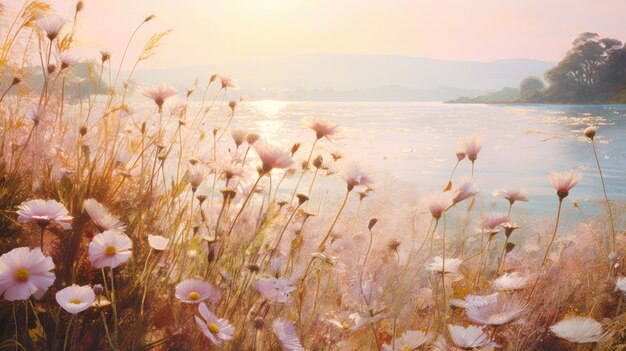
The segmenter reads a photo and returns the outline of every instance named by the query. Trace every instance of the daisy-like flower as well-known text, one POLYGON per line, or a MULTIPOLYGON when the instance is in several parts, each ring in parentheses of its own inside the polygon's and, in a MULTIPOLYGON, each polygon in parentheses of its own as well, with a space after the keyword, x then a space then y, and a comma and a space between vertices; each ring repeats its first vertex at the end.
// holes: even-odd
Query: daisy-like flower
POLYGON ((498 292, 488 295, 467 295, 464 300, 458 299, 450 299, 450 303, 454 306, 459 308, 482 307, 496 302, 500 296, 498 292))
POLYGON ((111 214, 107 208, 94 199, 88 199, 84 201, 83 208, 87 212, 94 223, 100 231, 108 231, 110 230, 120 232, 124 232, 126 229, 126 225, 121 222, 119 218, 111 214))
POLYGON ((433 218, 439 219, 448 208, 453 205, 454 195, 449 192, 436 192, 428 194, 423 200, 423 203, 430 213, 433 218))
POLYGON ((273 329, 280 343, 281 347, 283 351, 305 351, 296 332, 293 322, 284 320, 275 320, 272 324, 273 329))
POLYGON ((238 83, 236 81, 232 76, 224 75, 220 75, 219 77, 221 85, 221 88, 225 90, 232 89, 238 89, 239 87, 238 83))
POLYGON ((587 343, 600 341, 605 335, 602 329, 602 325, 594 319, 587 317, 573 317, 571 318, 565 319, 551 326, 550 329, 556 336, 574 343, 587 343))
POLYGON ((217 317, 216 315, 209 310, 205 303, 200 303, 198 309, 200 316, 195 316, 195 320, 203 333, 212 343, 219 347, 221 347, 224 341, 232 340, 235 329, 226 319, 217 317))
POLYGON ((402 334, 403 335, 395 340, 395 349, 392 345, 384 344, 384 351, 407 351, 415 350, 430 340, 430 335, 418 330, 414 330, 412 331, 408 331, 402 334))
POLYGON ((58 304, 68 313, 75 314, 79 313, 91 307, 95 300, 95 294, 93 289, 87 285, 85 286, 71 285, 57 292, 55 297, 58 304))
POLYGON ((255 284, 256 290, 265 298, 270 301, 282 303, 288 302, 291 300, 290 293, 295 290, 295 286, 288 280, 284 278, 278 278, 270 277, 263 279, 258 279, 255 284))
POLYGON ((141 88, 137 90, 138 93, 153 100, 161 113, 162 107, 166 100, 176 95, 179 92, 171 86, 164 83, 156 87, 147 87, 141 88))
POLYGON ((53 222, 60 224, 66 224, 72 221, 73 217, 69 216, 67 210, 64 205, 54 200, 45 200, 38 199, 25 202, 18 206, 17 215, 18 213, 18 222, 22 223, 33 222, 37 223, 43 229, 53 222))
POLYGON ((166 249, 168 247, 169 243, 169 239, 162 236, 156 235, 148 235, 148 242, 151 248, 157 251, 162 251, 166 249))
POLYGON ((431 271, 442 273, 457 273, 462 262, 462 260, 455 258, 445 258, 445 268, 444 265, 444 261, 441 256, 434 256, 431 260, 426 266, 426 270, 431 271))
POLYGON ((219 291, 210 283, 199 279, 187 279, 176 285, 175 292, 175 296, 182 301, 186 303, 198 303, 207 299, 212 302, 218 301, 220 297, 219 291))
POLYGON ((482 219, 481 224, 481 229, 487 230, 488 231, 492 230, 501 225, 505 223, 509 222, 510 219, 508 215, 504 214, 490 214, 488 215, 482 219))
POLYGON ((473 163, 477 158, 478 153, 481 151, 484 141, 484 137, 474 134, 461 139, 460 144, 466 155, 469 160, 473 163))
POLYGON ((316 137, 318 140, 324 138, 330 139, 331 137, 335 135, 337 131, 338 125, 335 124, 325 119, 312 118, 314 119, 309 119, 305 121, 306 126, 311 129, 316 133, 316 137))
POLYGON ((506 190, 498 190, 493 193, 493 195, 497 197, 506 199, 509 203, 511 205, 512 205, 517 201, 527 202, 529 200, 528 199, 523 191, 519 189, 508 189, 506 190))
POLYGON ((265 142, 257 142, 253 145, 258 155, 262 162, 262 166, 263 172, 268 173, 275 168, 281 169, 290 167, 294 163, 291 157, 289 152, 284 150, 283 149, 265 142))
POLYGON ((357 165, 353 164, 346 169, 343 177, 346 182, 347 187, 350 192, 353 188, 357 186, 367 186, 372 184, 373 182, 372 178, 357 165))
POLYGON ((203 165, 199 164, 192 164, 188 166, 188 171, 187 173, 188 179, 192 189, 192 192, 195 193, 197 189, 205 179, 207 173, 206 169, 203 165))
POLYGON ((475 184, 471 177, 465 177, 462 181, 460 187, 456 190, 455 195, 453 199, 453 203, 456 204, 475 195, 479 193, 479 190, 477 189, 475 184))
POLYGON ((498 291, 512 291, 519 290, 523 289, 528 286, 532 278, 531 276, 523 276, 517 272, 511 273, 506 273, 501 276, 493 281, 493 287, 498 291))
POLYGON ((557 195, 561 201, 568 196, 571 189, 581 180, 582 176, 578 172, 571 170, 572 171, 560 172, 550 172, 549 177, 550 182, 553 188, 557 191, 557 195))
POLYGON ((526 307, 525 303, 516 299, 508 299, 498 298, 497 301, 487 305, 478 307, 477 306, 473 306, 466 309, 466 313, 469 318, 478 323, 486 325, 499 326, 510 322, 519 317, 526 307))
POLYGON ((597 129, 597 127, 595 126, 589 126, 583 130, 583 134, 588 138, 592 140, 593 140, 596 135, 597 129))
POLYGON ((78 62, 78 58, 73 56, 66 52, 63 52, 57 55, 58 60, 61 64, 61 70, 67 69, 73 65, 78 62))
POLYGON ((451 338, 455 345, 463 349, 469 350, 482 348, 490 343, 489 335, 483 331, 484 327, 480 327, 471 325, 467 327, 456 325, 448 324, 448 330, 451 338))
POLYGON ((53 261, 50 257, 45 257, 39 248, 31 250, 27 247, 18 247, 0 256, 0 295, 4 293, 4 298, 9 301, 25 300, 34 294, 41 297, 55 281, 55 274, 49 271, 55 268, 53 261))
POLYGON ((89 245, 89 260, 95 268, 100 268, 107 267, 114 268, 127 261, 131 257, 132 241, 128 236, 115 231, 105 231, 95 236, 89 245))
POLYGON ((231 130, 231 136, 237 148, 245 141, 247 136, 247 132, 243 129, 239 128, 235 128, 231 130))
POLYGON ((37 23, 40 28, 44 31, 48 39, 52 41, 56 38, 64 25, 66 21, 63 17, 56 15, 51 15, 37 19, 37 23))

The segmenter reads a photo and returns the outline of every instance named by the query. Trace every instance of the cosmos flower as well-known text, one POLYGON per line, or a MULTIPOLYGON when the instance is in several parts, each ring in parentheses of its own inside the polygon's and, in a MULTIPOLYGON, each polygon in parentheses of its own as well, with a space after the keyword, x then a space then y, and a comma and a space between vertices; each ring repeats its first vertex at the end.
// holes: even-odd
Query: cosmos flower
POLYGON ((445 271, 445 273, 457 273, 460 266, 462 262, 462 260, 455 258, 445 258, 445 269, 444 267, 444 262, 441 256, 434 256, 431 260, 426 266, 426 270, 431 271, 442 273, 445 271))
POLYGON ((459 347, 463 349, 475 349, 484 347, 490 343, 489 335, 484 332, 483 329, 485 327, 480 327, 471 325, 467 327, 456 325, 448 324, 448 330, 451 338, 454 343, 459 347))
POLYGON ((37 25, 45 32, 48 39, 52 41, 56 38, 64 25, 66 21, 63 17, 56 15, 50 15, 37 19, 37 25))
POLYGON ((94 223, 100 231, 108 231, 110 230, 120 232, 124 232, 126 229, 126 225, 121 222, 119 218, 111 214, 107 208, 94 199, 88 199, 84 201, 83 206, 84 210, 87 212, 94 223))
POLYGON ((453 205, 453 197, 454 195, 449 192, 433 192, 428 195, 423 199, 423 203, 430 213, 433 218, 437 219, 441 218, 442 214, 451 206, 453 205))
POLYGON ((157 251, 162 251, 166 249, 169 244, 169 239, 162 236, 156 235, 148 235, 148 242, 151 248, 157 251))
POLYGON ((454 204, 458 203, 475 195, 479 193, 479 191, 476 187, 475 183, 471 177, 465 177, 462 181, 461 185, 459 187, 456 191, 453 200, 454 204))
POLYGON ((314 119, 309 119, 305 121, 306 126, 311 129, 316 133, 316 137, 318 140, 324 138, 330 139, 331 137, 335 135, 337 131, 338 125, 335 124, 325 119, 312 118, 314 119))
POLYGON ((402 334, 403 335, 395 340, 395 348, 388 344, 384 345, 384 351, 398 351, 415 350, 430 340, 430 335, 418 330, 411 330, 413 331, 408 331, 402 334))
POLYGON ((55 281, 55 274, 49 271, 55 268, 52 258, 43 255, 42 251, 38 247, 32 250, 27 247, 18 247, 0 256, 0 295, 4 293, 4 298, 9 301, 24 300, 28 299, 32 294, 42 296, 55 281))
POLYGON ((604 336, 601 324, 592 318, 586 317, 574 317, 565 319, 551 326, 550 329, 556 336, 574 343, 587 343, 600 341, 604 336))
POLYGON ((498 190, 493 193, 494 196, 506 199, 511 204, 509 205, 513 205, 516 201, 528 202, 528 199, 523 191, 519 189, 509 189, 505 190, 498 190))
POLYGON ((559 198, 561 200, 568 196, 571 189, 581 180, 582 176, 578 172, 571 170, 572 171, 560 172, 550 172, 549 177, 550 182, 552 187, 557 191, 557 195, 559 198))
POLYGON ((294 163, 291 157, 289 152, 282 149, 276 146, 270 144, 266 142, 257 142, 253 145, 262 162, 262 168, 265 173, 269 173, 272 169, 277 168, 288 168, 294 163))
POLYGON ((57 292, 55 297, 58 304, 68 313, 75 314, 79 313, 91 307, 95 300, 95 294, 93 289, 87 285, 85 286, 71 285, 57 292))
POLYGON ((238 83, 236 81, 233 77, 226 75, 220 75, 219 77, 221 85, 221 88, 225 90, 230 89, 238 89, 239 87, 238 83))
POLYGON ((498 291, 509 291, 520 290, 528 286, 532 278, 531 276, 523 276, 516 272, 511 273, 506 273, 501 276, 493 281, 493 287, 498 291))
POLYGON ((64 205, 54 200, 45 200, 38 199, 25 202, 18 206, 17 215, 18 213, 18 222, 22 223, 33 222, 37 223, 40 227, 44 228, 48 226, 50 223, 55 222, 59 224, 68 223, 72 221, 73 217, 69 216, 67 210, 64 205))
POLYGON ((467 308, 466 311, 467 316, 474 321, 481 324, 497 326, 505 324, 510 322, 517 318, 523 312, 526 307, 525 303, 516 299, 508 299, 498 298, 497 301, 491 303, 480 307, 474 306, 467 308))
POLYGON ((464 300, 456 299, 450 299, 450 302, 453 306, 461 308, 482 307, 496 302, 499 298, 499 294, 497 292, 489 295, 467 295, 464 300))
POLYGON ((197 303, 209 299, 209 301, 214 302, 218 301, 220 297, 219 291, 208 282, 198 279, 187 279, 177 284, 175 291, 175 296, 182 301, 186 303, 197 303))
POLYGON ((127 261, 131 257, 132 242, 129 237, 121 233, 114 231, 105 231, 98 234, 94 237, 89 245, 89 260, 95 268, 100 268, 107 267, 114 268, 127 261))
POLYGON ((270 301, 278 302, 283 303, 288 302, 292 299, 288 294, 294 290, 295 290, 295 286, 288 280, 284 278, 278 278, 271 277, 263 279, 258 279, 255 284, 256 290, 265 298, 270 301))
POLYGON ((201 317, 195 315, 195 320, 203 333, 212 343, 219 347, 221 347, 224 341, 232 340, 235 329, 225 318, 219 318, 209 310, 205 303, 201 302, 198 308, 201 317))
POLYGON ((153 100, 161 113, 162 107, 166 100, 176 95, 179 92, 171 86, 163 83, 156 87, 144 87, 137 90, 138 93, 153 100))
POLYGON ((509 222, 510 219, 508 215, 504 214, 500 214, 496 213, 497 214, 490 214, 483 218, 481 222, 481 229, 488 230, 492 230, 501 225, 505 223, 509 222))
POLYGON ((189 182, 194 193, 204 180, 206 176, 207 172, 205 167, 201 164, 191 164, 188 166, 188 170, 187 174, 189 182))
POLYGON ((272 324, 273 329, 280 343, 281 347, 283 351, 304 351, 303 347, 296 332, 293 322, 284 320, 275 320, 272 324))
POLYGON ((461 139, 460 144, 465 153, 470 161, 474 162, 477 158, 478 153, 481 151, 484 141, 484 137, 474 134, 461 139))
POLYGON ((365 186, 372 185, 373 181, 370 176, 366 173, 356 164, 352 164, 346 169, 343 177, 346 182, 347 186, 350 191, 357 186, 365 186))

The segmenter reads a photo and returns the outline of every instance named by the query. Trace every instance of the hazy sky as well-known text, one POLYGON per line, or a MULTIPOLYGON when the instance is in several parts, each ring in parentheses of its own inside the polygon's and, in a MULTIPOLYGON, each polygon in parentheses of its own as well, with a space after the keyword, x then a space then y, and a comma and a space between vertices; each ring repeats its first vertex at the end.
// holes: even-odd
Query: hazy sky
MULTIPOLYGON (((397 54, 456 60, 486 61, 507 58, 530 58, 557 60, 565 53, 574 37, 584 31, 593 31, 605 36, 626 39, 625 0, 373 0, 86 0, 79 26, 78 54, 96 56, 99 49, 106 48, 117 54, 121 54, 127 38, 140 21, 151 13, 158 17, 147 24, 136 38, 134 52, 138 51, 153 32, 172 28, 172 33, 166 38, 158 56, 142 67, 181 67, 310 53, 397 54)), ((71 17, 75 1, 53 1, 61 15, 71 17)), ((21 1, 7 0, 17 5, 21 1)))

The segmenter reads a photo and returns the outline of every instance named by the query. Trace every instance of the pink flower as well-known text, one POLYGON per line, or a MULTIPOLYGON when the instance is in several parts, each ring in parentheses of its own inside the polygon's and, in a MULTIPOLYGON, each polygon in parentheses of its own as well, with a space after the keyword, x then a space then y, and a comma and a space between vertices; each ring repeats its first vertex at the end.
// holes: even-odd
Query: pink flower
POLYGON ((53 222, 63 225, 72 222, 73 217, 69 216, 67 210, 64 205, 54 200, 45 200, 37 199, 25 202, 18 206, 17 215, 18 213, 18 222, 23 223, 32 222, 36 222, 40 227, 44 228, 53 222))
POLYGON ((264 279, 258 279, 255 284, 256 290, 265 298, 270 301, 282 303, 288 302, 292 299, 288 294, 294 290, 295 290, 295 286, 288 280, 284 278, 278 278, 271 277, 264 279))
POLYGON ((561 200, 568 196, 571 189, 581 180, 582 176, 578 172, 571 170, 572 171, 560 172, 550 172, 549 179, 552 186, 557 191, 557 195, 559 198, 561 200))
POLYGON ((525 303, 516 299, 509 299, 499 298, 498 300, 487 305, 481 306, 472 306, 466 309, 466 313, 469 318, 480 324, 497 326, 505 324, 510 322, 517 318, 523 312, 526 307, 525 303))
POLYGON ((187 279, 176 285, 175 294, 177 298, 186 303, 198 303, 207 299, 208 299, 212 302, 217 302, 220 297, 219 291, 208 282, 198 279, 187 279))
POLYGON ((219 318, 212 312, 208 308, 205 303, 200 303, 198 310, 201 316, 195 316, 195 320, 203 333, 212 343, 219 347, 221 347, 224 341, 232 340, 235 329, 226 319, 219 318))
POLYGON ((372 185, 373 181, 370 176, 366 173, 356 164, 351 164, 346 170, 344 174, 344 179, 350 192, 355 186, 365 186, 372 185))
POLYGON ((510 189, 506 190, 498 190, 494 192, 494 196, 506 199, 512 205, 517 201, 527 202, 528 200, 525 194, 522 190, 518 189, 510 189))
POLYGON ((4 298, 9 301, 24 300, 28 299, 33 294, 42 296, 55 281, 55 274, 49 270, 54 269, 54 264, 52 259, 43 255, 42 251, 38 248, 31 250, 27 247, 18 247, 0 256, 0 295, 4 293, 4 298))
POLYGON ((478 153, 481 151, 482 146, 484 142, 484 137, 474 134, 471 135, 466 137, 460 140, 460 144, 465 153, 470 161, 474 162, 477 158, 478 153))
POLYGON ((471 325, 467 327, 456 325, 448 324, 448 330, 451 338, 454 343, 459 347, 465 350, 478 349, 490 344, 490 339, 488 334, 483 331, 484 327, 480 327, 471 325))
POLYGON ((282 149, 276 146, 270 144, 266 142, 257 142, 253 145, 262 162, 262 168, 265 173, 269 173, 272 169, 277 168, 288 168, 294 163, 291 157, 289 152, 282 149))
POLYGON ((57 292, 55 296, 57 302, 67 313, 76 314, 81 312, 91 307, 95 300, 95 294, 93 289, 87 285, 85 286, 71 285, 57 292))
POLYGON ((53 41, 58 35, 64 25, 66 21, 63 17, 56 15, 51 15, 37 19, 37 25, 43 30, 50 41, 53 41))
POLYGON ((283 351, 304 351, 303 347, 296 332, 293 322, 284 320, 275 320, 272 325, 274 331, 280 343, 281 347, 283 351))
POLYGON ((462 181, 460 187, 456 190, 455 195, 453 201, 454 204, 458 203, 479 193, 479 191, 476 187, 474 182, 471 177, 465 177, 462 181))
POLYGON ((78 62, 78 58, 75 57, 66 52, 63 52, 59 54, 58 53, 57 58, 61 64, 61 69, 66 69, 78 62))
POLYGON ((174 96, 178 93, 176 89, 169 85, 163 83, 157 87, 153 87, 147 88, 148 87, 141 88, 137 90, 138 93, 153 100, 158 107, 160 112, 162 111, 162 107, 166 100, 174 96))
POLYGON ((247 132, 244 130, 240 128, 235 128, 231 130, 231 134, 232 138, 235 143, 236 147, 239 147, 245 140, 247 136, 247 132))
POLYGON ((325 119, 314 118, 306 121, 306 125, 316 133, 317 140, 325 137, 329 139, 336 134, 337 125, 325 119))
POLYGON ((111 230, 119 232, 122 232, 126 230, 126 225, 121 222, 119 218, 113 215, 109 212, 107 208, 94 199, 88 199, 84 201, 83 206, 84 210, 87 212, 94 223, 100 231, 106 231, 111 230))
POLYGON ((95 268, 109 267, 114 268, 127 261, 131 257, 132 241, 128 236, 114 231, 105 231, 95 236, 89 245, 89 259, 95 268))
POLYGON ((230 76, 226 75, 220 75, 219 77, 221 84, 221 88, 225 90, 230 89, 237 89, 240 87, 239 86, 234 78, 230 76))
POLYGON ((467 295, 464 300, 456 299, 450 299, 450 302, 453 306, 461 308, 482 307, 493 303, 497 301, 499 295, 497 292, 489 295, 467 295))
POLYGON ((453 195, 449 192, 435 192, 428 195, 423 199, 423 203, 430 213, 433 218, 439 219, 448 208, 453 205, 453 195))
POLYGON ((482 219, 481 225, 481 229, 488 230, 492 230, 501 225, 505 223, 509 222, 510 219, 508 215, 504 214, 490 214, 488 215, 482 219))

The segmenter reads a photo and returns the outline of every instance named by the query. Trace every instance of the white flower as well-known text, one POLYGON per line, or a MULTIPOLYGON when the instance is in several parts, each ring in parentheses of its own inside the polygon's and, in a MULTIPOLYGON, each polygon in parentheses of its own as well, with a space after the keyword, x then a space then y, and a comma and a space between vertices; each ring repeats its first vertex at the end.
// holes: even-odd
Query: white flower
POLYGON ((84 210, 87 212, 94 223, 100 231, 108 231, 110 230, 120 232, 124 232, 126 229, 126 225, 121 222, 119 218, 111 214, 107 208, 94 199, 88 199, 84 201, 83 206, 84 210))
POLYGON ((493 281, 493 285, 496 290, 501 291, 509 291, 520 290, 528 286, 530 282, 532 277, 528 276, 523 276, 516 272, 511 273, 506 273, 501 276, 493 281))
POLYGON ((46 200, 37 199, 25 202, 18 206, 18 223, 36 222, 40 227, 45 227, 52 222, 55 222, 59 224, 70 223, 73 217, 69 216, 67 210, 64 205, 54 200, 46 200))
POLYGON ((219 291, 208 282, 198 279, 187 279, 176 285, 175 292, 176 297, 182 301, 188 303, 197 303, 207 299, 213 302, 219 301, 220 295, 219 291))
POLYGON ((392 347, 392 345, 384 345, 385 351, 398 351, 415 350, 430 340, 430 335, 418 330, 414 330, 412 331, 408 331, 402 334, 403 335, 395 340, 395 348, 392 347))
POLYGON ((294 290, 295 290, 295 286, 291 282, 284 278, 278 278, 271 277, 264 279, 258 279, 255 285, 256 289, 262 296, 268 300, 283 303, 288 302, 292 299, 288 294, 294 290))
POLYGON ((600 323, 591 318, 579 317, 575 317, 566 319, 564 319, 549 328, 555 335, 574 343, 586 343, 599 341, 603 338, 604 334, 600 323))
POLYGON ((454 343, 459 347, 465 349, 471 349, 480 348, 490 343, 489 336, 483 331, 483 327, 480 327, 471 325, 466 328, 462 326, 448 324, 448 330, 451 338, 454 343))
POLYGON ((200 303, 198 310, 202 318, 195 316, 196 322, 205 336, 214 344, 219 347, 223 344, 224 341, 228 341, 232 339, 235 330, 233 326, 229 324, 228 320, 221 318, 219 318, 209 310, 205 303, 200 303))
POLYGON ((55 282, 55 274, 49 270, 54 269, 54 264, 51 258, 43 255, 40 249, 38 248, 32 250, 27 247, 18 247, 0 256, 0 295, 4 293, 4 298, 9 301, 24 300, 28 299, 33 293, 37 298, 42 297, 45 292, 55 282))
POLYGON ((624 293, 626 293, 626 277, 625 277, 621 276, 623 277, 618 278, 616 282, 616 290, 619 290, 623 292, 624 293))
POLYGON ((114 268, 127 261, 131 257, 132 241, 128 236, 114 231, 106 231, 96 235, 92 240, 89 246, 89 259, 95 268, 109 267, 114 268))
POLYGON ((49 40, 54 40, 58 35, 66 21, 63 17, 56 15, 51 15, 44 17, 40 18, 36 21, 38 25, 46 34, 49 40))
POLYGON ((148 241, 151 248, 158 251, 162 251, 166 249, 169 244, 169 239, 162 236, 156 235, 148 235, 148 241))
POLYGON ((445 273, 454 273, 458 272, 459 267, 462 262, 460 259, 454 258, 445 258, 445 263, 441 256, 436 256, 432 258, 430 263, 426 266, 426 270, 442 273, 445 271, 445 273))
POLYGON ((85 286, 71 285, 57 292, 55 297, 59 305, 68 313, 75 314, 79 313, 91 307, 95 300, 95 294, 93 290, 89 285, 85 286))
POLYGON ((461 308, 482 307, 496 302, 499 296, 498 292, 488 295, 467 295, 464 300, 456 299, 450 299, 450 302, 453 306, 461 308))
POLYGON ((474 321, 481 324, 497 326, 508 323, 519 317, 526 307, 525 303, 519 300, 513 299, 504 300, 498 297, 497 301, 491 303, 483 306, 471 306, 466 309, 467 316, 474 321))
POLYGON ((272 325, 273 329, 276 334, 281 346, 283 351, 304 351, 303 347, 296 332, 294 324, 290 321, 280 320, 275 320, 272 325))

